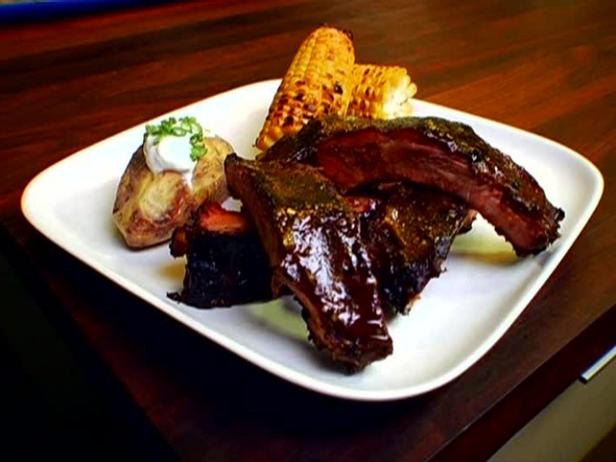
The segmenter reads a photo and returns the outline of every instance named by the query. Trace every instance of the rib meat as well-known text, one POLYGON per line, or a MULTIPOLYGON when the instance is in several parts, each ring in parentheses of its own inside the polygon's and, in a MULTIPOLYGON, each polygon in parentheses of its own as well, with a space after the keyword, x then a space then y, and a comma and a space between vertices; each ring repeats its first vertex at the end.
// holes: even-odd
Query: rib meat
POLYGON ((437 118, 415 118, 411 117, 386 121, 374 120, 329 118, 322 121, 313 121, 294 138, 284 139, 263 156, 264 160, 287 159, 313 163, 340 188, 345 191, 370 183, 397 180, 405 180, 434 187, 458 196, 494 225, 497 232, 504 235, 512 244, 519 255, 534 254, 543 250, 558 237, 559 222, 565 213, 551 204, 534 178, 508 156, 488 144, 466 125, 437 118))
POLYGON ((206 202, 198 210, 188 224, 174 230, 170 247, 172 255, 176 257, 186 255, 187 260, 183 288, 180 292, 169 294, 172 299, 203 308, 218 307, 271 299, 271 273, 268 261, 254 228, 248 219, 240 213, 223 209, 218 203, 206 202))
POLYGON ((431 279, 438 276, 444 269, 444 263, 456 235, 469 229, 475 214, 460 200, 454 196, 426 188, 403 183, 379 185, 378 190, 371 193, 382 199, 375 214, 366 219, 372 250, 378 263, 377 275, 383 297, 393 310, 403 313, 407 313, 415 299, 431 279))
POLYGON ((370 200, 347 201, 339 194, 334 186, 313 167, 296 163, 245 161, 232 154, 224 161, 229 191, 240 200, 254 222, 272 268, 275 287, 288 287, 304 307, 304 315, 312 339, 318 347, 326 349, 334 359, 354 369, 361 368, 367 364, 391 354, 393 346, 386 328, 382 304, 374 271, 374 264, 362 238, 361 215, 372 208, 370 200))

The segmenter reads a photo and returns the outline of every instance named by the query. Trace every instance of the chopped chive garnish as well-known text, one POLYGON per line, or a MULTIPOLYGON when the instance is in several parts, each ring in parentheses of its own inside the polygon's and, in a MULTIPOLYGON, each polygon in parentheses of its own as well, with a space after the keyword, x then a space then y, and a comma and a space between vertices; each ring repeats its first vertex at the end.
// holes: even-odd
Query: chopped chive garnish
POLYGON ((196 162, 207 153, 207 149, 203 144, 203 130, 201 126, 197 121, 195 117, 183 117, 179 119, 171 117, 162 121, 157 125, 146 125, 145 129, 147 135, 154 137, 154 143, 158 144, 163 137, 170 136, 180 137, 190 135, 190 141, 191 147, 190 158, 196 162))

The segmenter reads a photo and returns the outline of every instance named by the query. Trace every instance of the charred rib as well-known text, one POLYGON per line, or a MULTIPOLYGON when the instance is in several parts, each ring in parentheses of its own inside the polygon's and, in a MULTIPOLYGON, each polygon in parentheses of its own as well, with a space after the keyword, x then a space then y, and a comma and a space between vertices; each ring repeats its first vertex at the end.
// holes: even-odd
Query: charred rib
POLYGON ((504 235, 512 244, 519 255, 535 254, 543 250, 558 237, 559 222, 564 218, 564 212, 550 203, 536 180, 524 169, 512 161, 510 157, 486 143, 467 125, 436 118, 415 118, 411 117, 387 121, 375 120, 329 118, 322 121, 313 121, 293 139, 282 140, 280 145, 265 154, 264 159, 290 158, 318 165, 324 175, 345 191, 370 183, 401 180, 427 185, 458 196, 495 226, 497 232, 504 235))
POLYGON ((175 230, 170 244, 172 256, 179 257, 185 255, 187 260, 183 288, 179 293, 168 294, 171 299, 202 308, 220 307, 271 299, 271 273, 268 261, 254 228, 242 213, 225 210, 217 203, 206 202, 198 210, 189 223, 175 230))

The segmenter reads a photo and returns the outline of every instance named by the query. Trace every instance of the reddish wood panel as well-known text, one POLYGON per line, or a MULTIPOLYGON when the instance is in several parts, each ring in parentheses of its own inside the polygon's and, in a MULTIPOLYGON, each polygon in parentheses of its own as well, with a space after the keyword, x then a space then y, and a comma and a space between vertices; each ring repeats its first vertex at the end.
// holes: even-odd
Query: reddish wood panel
POLYGON ((3 168, 0 172, 1 245, 30 269, 36 268, 36 278, 106 364, 178 454, 186 460, 408 460, 484 458, 570 382, 580 370, 616 339, 613 331, 616 296, 616 204, 613 191, 616 180, 616 157, 612 155, 616 137, 616 5, 608 1, 489 2, 425 1, 270 2, 181 2, 43 24, 8 27, 0 31, 0 142, 3 168), (324 21, 353 30, 359 61, 406 65, 419 85, 419 97, 528 129, 566 144, 591 159, 601 170, 607 183, 603 199, 587 227, 560 266, 513 327, 481 361, 454 382, 425 396, 393 403, 373 404, 346 402, 317 395, 278 380, 194 334, 108 282, 48 242, 29 226, 18 209, 22 188, 40 170, 79 149, 151 117, 227 89, 261 79, 281 76, 300 42, 311 29, 324 21))

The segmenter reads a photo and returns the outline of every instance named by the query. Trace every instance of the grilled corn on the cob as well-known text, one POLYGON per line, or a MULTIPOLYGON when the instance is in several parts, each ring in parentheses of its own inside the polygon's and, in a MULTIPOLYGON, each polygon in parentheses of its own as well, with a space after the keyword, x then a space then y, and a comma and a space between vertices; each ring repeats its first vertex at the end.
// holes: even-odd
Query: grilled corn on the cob
POLYGON ((354 79, 354 86, 351 100, 346 113, 347 116, 382 119, 387 119, 411 115, 411 110, 410 100, 417 91, 417 87, 411 80, 405 68, 397 66, 387 66, 356 64, 353 71, 354 79))
POLYGON ((353 81, 354 51, 352 40, 349 34, 336 28, 324 26, 312 32, 302 43, 281 83, 270 107, 267 118, 256 142, 257 147, 264 150, 268 148, 284 135, 294 134, 302 128, 309 120, 322 114, 345 114, 351 97, 353 81))

